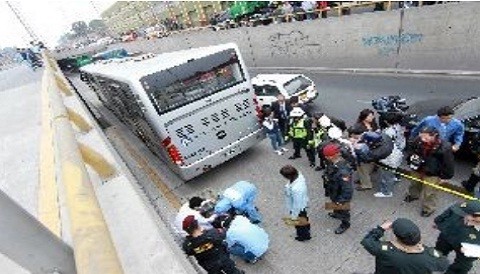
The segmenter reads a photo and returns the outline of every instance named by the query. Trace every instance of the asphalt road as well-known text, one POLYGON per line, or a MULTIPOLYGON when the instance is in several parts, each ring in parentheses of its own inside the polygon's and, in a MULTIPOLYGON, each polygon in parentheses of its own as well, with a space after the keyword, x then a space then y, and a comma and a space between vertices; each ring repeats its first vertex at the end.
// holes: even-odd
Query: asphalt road
MULTIPOLYGON (((310 168, 306 157, 292 161, 287 159, 292 150, 282 156, 275 155, 267 139, 236 158, 187 183, 183 182, 177 177, 135 137, 96 102, 98 109, 107 116, 112 125, 105 132, 139 181, 152 202, 165 220, 172 220, 171 211, 167 211, 158 187, 151 177, 145 175, 145 171, 128 152, 133 148, 138 152, 168 188, 167 192, 171 192, 184 201, 192 196, 211 192, 218 193, 241 179, 254 182, 259 189, 257 204, 264 219, 262 225, 270 235, 271 248, 264 258, 255 265, 246 265, 238 260, 239 265, 249 273, 372 273, 374 268, 374 260, 359 244, 363 236, 372 228, 384 220, 405 217, 413 220, 422 228, 424 244, 433 245, 438 233, 431 228, 433 216, 429 218, 419 217, 419 203, 406 204, 402 200, 409 182, 403 181, 397 184, 393 198, 387 199, 372 198, 373 192, 355 192, 352 214, 352 227, 345 234, 338 236, 332 232, 338 226, 338 222, 327 217, 326 211, 322 209, 325 199, 319 173, 310 168), (312 225, 312 240, 303 243, 295 242, 293 228, 285 226, 281 220, 285 215, 283 192, 285 181, 278 172, 281 167, 291 162, 307 177, 310 200, 309 213, 312 225)), ((345 119, 349 124, 353 122, 361 109, 370 107, 370 100, 385 95, 398 94, 407 98, 408 102, 428 113, 428 107, 436 109, 438 103, 451 102, 479 94, 480 79, 464 78, 415 77, 395 76, 341 75, 304 73, 314 80, 320 91, 320 95, 311 107, 313 111, 321 111, 345 119)), ((468 176, 470 163, 458 162, 454 183, 468 176)), ((447 194, 439 194, 438 213, 458 199, 447 194)), ((75 78, 74 82, 82 93, 87 93, 86 87, 75 78)))

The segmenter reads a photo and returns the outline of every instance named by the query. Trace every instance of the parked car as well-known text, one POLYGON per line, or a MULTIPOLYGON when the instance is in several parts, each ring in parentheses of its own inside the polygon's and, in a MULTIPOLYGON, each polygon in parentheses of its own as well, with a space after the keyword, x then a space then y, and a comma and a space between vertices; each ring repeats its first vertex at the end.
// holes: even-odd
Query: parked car
POLYGON ((314 83, 311 79, 302 74, 260 74, 253 78, 252 77, 252 82, 258 102, 262 107, 271 105, 271 103, 277 100, 277 95, 282 94, 288 99, 292 96, 298 96, 299 100, 304 104, 310 103, 318 97, 318 92, 314 83))
POLYGON ((454 107, 455 112, 455 116, 462 121, 465 127, 465 131, 464 140, 461 148, 460 153, 470 158, 477 158, 480 154, 480 97, 473 97, 459 104, 454 107))
POLYGON ((155 26, 145 29, 145 38, 148 39, 153 39, 165 37, 169 35, 169 33, 166 27, 162 25, 160 26, 155 26))

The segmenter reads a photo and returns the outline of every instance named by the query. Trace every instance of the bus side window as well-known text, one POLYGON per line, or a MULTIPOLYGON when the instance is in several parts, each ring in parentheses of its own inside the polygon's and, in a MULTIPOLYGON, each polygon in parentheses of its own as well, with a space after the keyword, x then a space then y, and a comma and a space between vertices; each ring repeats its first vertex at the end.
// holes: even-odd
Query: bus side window
POLYGON ((109 86, 114 89, 116 92, 118 97, 122 102, 123 106, 124 106, 126 111, 129 115, 134 117, 143 116, 143 111, 139 104, 139 100, 138 96, 135 96, 129 86, 126 84, 112 81, 109 86))

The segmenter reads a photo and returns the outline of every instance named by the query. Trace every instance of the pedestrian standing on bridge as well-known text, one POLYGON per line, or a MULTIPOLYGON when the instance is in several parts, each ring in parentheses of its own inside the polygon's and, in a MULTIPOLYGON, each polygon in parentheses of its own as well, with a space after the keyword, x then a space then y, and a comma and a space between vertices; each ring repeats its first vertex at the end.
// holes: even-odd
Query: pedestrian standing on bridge
POLYGON ((412 221, 403 218, 399 218, 393 222, 388 221, 370 231, 361 242, 362 246, 371 254, 375 257, 375 274, 429 274, 435 272, 442 272, 446 270, 449 263, 446 257, 433 248, 425 246, 420 243, 421 239, 421 233, 419 228, 412 221), (390 241, 381 241, 381 239, 388 230, 393 230, 396 239, 390 241))
MULTIPOLYGON (((440 139, 439 132, 435 127, 427 126, 420 130, 418 137, 414 139, 407 148, 407 159, 412 171, 412 176, 424 182, 437 185, 445 182, 454 176, 454 158, 450 143, 440 139)), ((421 217, 428 217, 436 210, 437 191, 432 187, 416 181, 412 181, 409 187, 407 195, 403 201, 410 202, 421 198, 421 217)))
POLYGON ((289 214, 289 218, 294 222, 296 230, 296 235, 295 240, 300 241, 306 241, 311 239, 309 218, 308 218, 306 209, 307 209, 309 199, 307 191, 307 186, 305 178, 296 168, 290 165, 285 165, 280 170, 280 174, 290 181, 285 186, 286 207, 289 214))
POLYGON ((185 253, 189 256, 194 256, 200 266, 206 270, 210 274, 240 274, 244 272, 236 268, 234 261, 230 257, 228 253, 224 241, 226 235, 224 229, 213 229, 205 230, 201 228, 193 215, 188 215, 182 223, 182 226, 188 235, 185 240, 182 246, 185 253))
POLYGON ((478 259, 478 255, 476 256, 470 257, 466 246, 463 246, 464 243, 475 245, 479 250, 480 240, 480 203, 477 199, 470 201, 453 205, 434 219, 435 226, 440 232, 436 244, 436 249, 446 256, 452 251, 455 251, 456 255, 454 262, 447 270, 446 274, 465 274, 469 272, 473 265, 473 262, 478 259))

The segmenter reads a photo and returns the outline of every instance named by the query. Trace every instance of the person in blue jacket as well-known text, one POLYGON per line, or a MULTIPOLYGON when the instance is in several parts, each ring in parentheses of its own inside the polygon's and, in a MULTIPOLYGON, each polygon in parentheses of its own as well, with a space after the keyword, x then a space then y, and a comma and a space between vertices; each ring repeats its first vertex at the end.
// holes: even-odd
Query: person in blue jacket
POLYGON ((217 214, 223 214, 233 212, 240 215, 244 215, 253 223, 260 223, 262 218, 254 204, 257 193, 257 189, 255 185, 249 182, 245 181, 239 181, 232 186, 226 189, 220 197, 215 207, 214 212, 217 214))
POLYGON ((241 215, 236 215, 232 216, 228 215, 223 215, 218 217, 217 217, 213 223, 214 227, 226 229, 226 238, 225 240, 230 254, 238 256, 247 262, 252 264, 256 263, 267 250, 269 246, 269 237, 265 230, 257 225, 252 223, 245 217, 241 215))
POLYGON ((453 118, 454 111, 450 106, 445 106, 437 110, 437 115, 429 116, 425 118, 412 130, 410 138, 413 139, 418 136, 421 130, 426 127, 433 127, 437 129, 439 133, 440 138, 444 141, 452 143, 452 151, 454 152, 458 151, 463 141, 464 137, 464 126, 460 120, 453 118))
POLYGON ((296 168, 290 165, 286 165, 281 168, 280 173, 283 177, 290 181, 285 186, 285 191, 286 207, 290 215, 290 219, 294 221, 297 235, 294 240, 301 241, 306 241, 311 239, 310 228, 310 224, 306 209, 307 209, 309 199, 307 191, 307 186, 305 178, 296 168))

